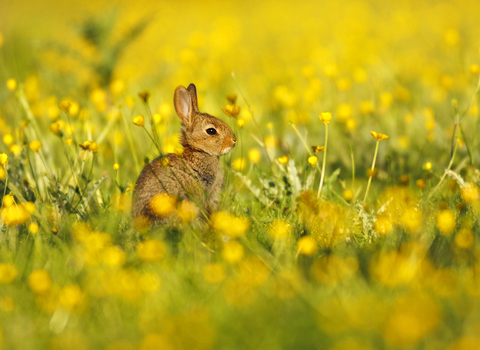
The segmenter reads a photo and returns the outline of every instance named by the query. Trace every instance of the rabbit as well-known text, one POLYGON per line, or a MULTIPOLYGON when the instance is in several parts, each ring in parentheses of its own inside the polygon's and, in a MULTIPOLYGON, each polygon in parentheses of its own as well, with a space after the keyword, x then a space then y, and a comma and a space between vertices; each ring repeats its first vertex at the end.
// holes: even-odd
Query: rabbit
POLYGON ((224 180, 219 157, 230 152, 236 146, 236 136, 227 124, 214 116, 199 112, 195 84, 191 84, 186 88, 180 85, 176 89, 174 95, 174 104, 176 112, 182 123, 180 142, 183 147, 183 152, 181 156, 171 153, 166 156, 168 164, 161 165, 161 157, 157 158, 145 166, 137 179, 132 206, 134 218, 142 217, 147 219, 151 223, 160 223, 165 221, 155 215, 150 206, 152 198, 158 194, 163 193, 178 197, 182 200, 190 200, 200 206, 207 214, 216 210, 224 180))

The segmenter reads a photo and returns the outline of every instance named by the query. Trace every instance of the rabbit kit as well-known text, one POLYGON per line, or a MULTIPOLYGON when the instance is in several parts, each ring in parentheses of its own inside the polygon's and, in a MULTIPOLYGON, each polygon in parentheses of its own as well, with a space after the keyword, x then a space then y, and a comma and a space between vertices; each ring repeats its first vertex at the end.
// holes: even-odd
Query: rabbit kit
POLYGON ((199 113, 196 88, 194 84, 190 84, 187 88, 180 86, 176 88, 174 96, 174 104, 176 112, 182 123, 180 142, 183 147, 183 152, 181 156, 171 153, 165 156, 168 161, 161 162, 162 157, 157 158, 145 166, 137 179, 133 204, 133 218, 142 217, 148 219, 151 223, 160 222, 161 219, 152 206, 152 200, 156 195, 164 194, 175 196, 182 200, 189 200, 195 203, 208 212, 215 210, 218 204, 220 192, 223 186, 224 178, 219 157, 228 153, 235 147, 236 141, 235 135, 229 126, 219 119, 206 113, 199 113))

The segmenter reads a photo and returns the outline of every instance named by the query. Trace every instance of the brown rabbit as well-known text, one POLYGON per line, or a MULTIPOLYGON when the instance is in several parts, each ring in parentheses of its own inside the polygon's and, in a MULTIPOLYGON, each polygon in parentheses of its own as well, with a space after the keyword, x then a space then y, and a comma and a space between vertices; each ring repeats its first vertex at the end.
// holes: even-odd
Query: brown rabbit
POLYGON ((230 127, 222 121, 208 114, 199 112, 198 108, 196 88, 194 84, 190 84, 187 89, 183 86, 178 86, 175 91, 174 98, 175 110, 182 123, 180 141, 184 150, 181 156, 171 153, 167 155, 168 165, 163 166, 160 161, 160 157, 145 166, 137 180, 133 203, 133 214, 135 218, 142 216, 146 218, 151 222, 160 222, 150 207, 151 200, 156 194, 165 193, 179 196, 180 199, 188 199, 200 205, 208 212, 216 209, 223 184, 223 176, 219 156, 224 155, 231 151, 236 143, 236 138, 230 127))

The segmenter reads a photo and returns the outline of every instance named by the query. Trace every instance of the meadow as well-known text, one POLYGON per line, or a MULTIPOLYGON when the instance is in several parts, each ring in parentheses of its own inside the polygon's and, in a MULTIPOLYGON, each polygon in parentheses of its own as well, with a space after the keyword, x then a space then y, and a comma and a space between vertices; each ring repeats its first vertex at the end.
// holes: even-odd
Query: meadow
POLYGON ((464 0, 338 1, 247 1, 159 2, 147 0, 137 1, 1 1, 0 7, 0 349, 103 349, 108 350, 189 349, 327 349, 331 350, 426 349, 467 350, 480 348, 480 144, 479 93, 480 85, 480 3, 464 0), (206 219, 199 209, 179 200, 164 201, 162 212, 167 224, 152 227, 130 215, 136 177, 146 163, 161 155, 183 152, 178 139, 180 124, 173 105, 174 88, 192 83, 198 88, 200 110, 225 120, 237 135, 237 147, 221 159, 226 180, 218 210, 206 219))

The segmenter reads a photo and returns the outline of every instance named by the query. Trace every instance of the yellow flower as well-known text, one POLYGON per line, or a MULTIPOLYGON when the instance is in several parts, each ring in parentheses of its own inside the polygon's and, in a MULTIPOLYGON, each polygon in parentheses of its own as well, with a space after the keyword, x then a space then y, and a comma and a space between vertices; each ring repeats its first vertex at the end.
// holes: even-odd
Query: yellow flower
POLYGON ((383 215, 378 217, 377 218, 374 224, 374 228, 376 232, 383 236, 387 234, 391 231, 393 227, 393 223, 391 218, 387 216, 383 215))
POLYGON ((291 234, 292 230, 290 223, 285 220, 281 219, 280 219, 273 221, 270 225, 268 232, 270 236, 277 239, 284 240, 288 238, 291 234))
POLYGON ((118 163, 116 163, 113 165, 113 169, 116 171, 118 171, 120 167, 118 163))
POLYGON ((85 297, 84 293, 78 285, 71 284, 64 287, 60 290, 58 299, 61 305, 67 309, 72 310, 76 309, 82 305, 84 301, 85 297))
POLYGON ((236 119, 240 113, 241 109, 239 106, 231 105, 226 105, 222 110, 227 116, 232 117, 236 119))
POLYGON ((31 289, 36 293, 40 293, 38 294, 44 293, 50 290, 52 286, 52 280, 50 276, 47 271, 40 269, 41 270, 36 270, 31 273, 28 279, 28 284, 31 289))
POLYGON ((424 168, 427 170, 431 170, 432 168, 432 163, 430 162, 426 162, 424 168))
POLYGON ((165 157, 163 157, 160 159, 160 163, 163 167, 167 167, 169 164, 169 159, 165 157))
POLYGON ((150 98, 150 94, 149 92, 145 90, 146 91, 139 92, 138 95, 145 103, 148 102, 149 96, 150 98))
POLYGON ((343 191, 343 198, 347 201, 351 201, 354 197, 354 192, 351 190, 347 190, 343 191))
MULTIPOLYGON (((28 202, 24 204, 12 205, 9 206, 5 205, 1 212, 1 217, 5 224, 8 226, 22 225, 28 221, 35 210, 35 204, 31 202, 28 202)), ((4 205, 5 203, 5 199, 6 195, 4 198, 4 205)))
POLYGON ((329 112, 321 112, 319 116, 320 120, 326 125, 328 125, 330 122, 332 118, 332 114, 329 112))
POLYGON ((8 155, 5 153, 1 153, 0 156, 0 164, 4 166, 7 164, 8 160, 8 155))
POLYGON ((79 144, 79 147, 83 149, 84 150, 90 151, 93 153, 97 153, 98 151, 98 145, 96 142, 88 141, 88 140, 83 143, 84 144, 79 144))
POLYGON ((475 183, 469 182, 467 182, 462 186, 461 191, 461 198, 467 203, 471 203, 476 201, 480 199, 480 191, 478 187, 475 183))
POLYGON ((152 116, 153 120, 155 124, 159 124, 162 120, 162 118, 161 114, 158 113, 154 113, 152 116))
POLYGON ((325 146, 312 146, 312 149, 315 154, 319 154, 318 153, 323 151, 325 150, 325 146))
POLYGON ((17 81, 15 79, 11 78, 9 80, 8 78, 6 85, 8 89, 8 90, 13 91, 16 89, 17 85, 17 81))
POLYGON ((257 163, 260 161, 261 157, 261 153, 258 149, 254 148, 248 152, 248 157, 251 162, 256 164, 257 163))
POLYGON ((316 156, 310 156, 308 159, 308 163, 313 167, 315 167, 316 163, 317 165, 318 159, 316 156))
POLYGON ((72 107, 72 103, 71 102, 67 100, 64 100, 59 103, 59 108, 67 114, 69 114, 70 108, 72 107))
POLYGON ((241 118, 240 118, 238 119, 237 120, 237 124, 239 128, 243 128, 243 127, 245 124, 245 119, 241 118))
POLYGON ((367 115, 373 113, 374 111, 374 106, 372 102, 368 100, 364 101, 362 101, 360 105, 360 109, 362 113, 367 115))
POLYGON ((297 243, 297 251, 301 254, 310 256, 315 254, 316 253, 318 249, 318 245, 314 238, 311 236, 305 236, 301 238, 300 238, 297 243))
POLYGON ((37 141, 32 141, 29 146, 32 151, 35 152, 39 152, 40 148, 41 150, 42 144, 40 141, 36 140, 37 141))
POLYGON ((7 175, 7 173, 5 169, 1 166, 0 167, 0 180, 2 180, 6 179, 7 175))
POLYGON ((103 262, 108 266, 114 267, 123 265, 125 261, 125 252, 120 248, 116 246, 110 246, 105 249, 102 254, 103 254, 103 262))
POLYGON ((29 232, 34 235, 38 233, 39 229, 39 225, 35 222, 31 222, 28 227, 29 232))
POLYGON ((472 247, 474 243, 475 239, 470 229, 464 228, 457 233, 455 237, 455 241, 456 245, 460 248, 467 249, 472 247))
POLYGON ((185 223, 189 223, 195 219, 197 217, 199 210, 196 204, 192 202, 187 200, 183 200, 180 204, 177 211, 177 215, 180 220, 181 221, 185 223))
POLYGON ((234 93, 231 93, 227 95, 226 98, 231 104, 235 105, 238 98, 238 95, 234 93))
POLYGON ((221 252, 221 254, 223 258, 227 263, 234 264, 240 262, 244 255, 244 249, 242 245, 238 242, 233 240, 225 243, 221 252))
POLYGON ((0 284, 8 284, 12 282, 16 277, 18 273, 16 268, 15 267, 15 266, 10 263, 1 263, 0 266, 0 284))
POLYGON ((142 115, 137 115, 137 116, 133 118, 133 123, 138 126, 143 127, 144 127, 144 116, 142 115))
POLYGON ((480 65, 476 64, 474 64, 469 67, 470 74, 475 75, 476 75, 480 74, 480 65))
POLYGON ((139 244, 137 248, 137 252, 141 260, 148 262, 156 262, 162 259, 166 254, 166 247, 164 243, 160 241, 155 239, 151 239, 146 241, 139 244))
POLYGON ((166 193, 161 193, 156 195, 151 199, 150 206, 154 214, 160 217, 164 218, 170 216, 175 211, 176 207, 177 197, 170 195, 166 193))
POLYGON ((285 155, 281 157, 280 157, 277 159, 279 163, 284 164, 286 164, 288 162, 289 158, 289 157, 285 155))
POLYGON ((440 232, 448 236, 449 235, 454 231, 456 224, 456 218, 455 214, 452 210, 446 209, 440 211, 436 217, 436 225, 440 232))
POLYGON ((60 128, 60 123, 56 122, 49 124, 49 130, 53 133, 57 135, 59 134, 60 128))
POLYGON ((247 164, 246 159, 242 157, 235 159, 232 165, 235 170, 240 171, 244 170, 247 164))
POLYGON ((228 212, 224 211, 220 211, 212 214, 210 220, 211 225, 215 230, 221 234, 226 235, 233 238, 244 236, 250 227, 250 223, 248 219, 243 217, 238 217, 228 212))
POLYGON ((222 265, 214 263, 212 264, 206 265, 203 269, 203 275, 206 281, 210 283, 215 284, 220 283, 225 278, 226 274, 225 268, 222 265))
POLYGON ((340 122, 346 122, 351 116, 353 112, 351 105, 344 103, 345 104, 340 104, 337 108, 337 117, 340 122))
POLYGON ((385 140, 389 138, 389 136, 385 134, 374 132, 376 131, 372 131, 370 132, 373 137, 378 141, 380 141, 385 140))
POLYGON ((67 139, 66 138, 65 143, 69 146, 71 146, 73 143, 73 139, 71 138, 67 139))
POLYGON ((4 141, 5 145, 10 146, 12 143, 13 145, 14 140, 13 136, 10 134, 5 134, 3 138, 3 143, 4 141))

